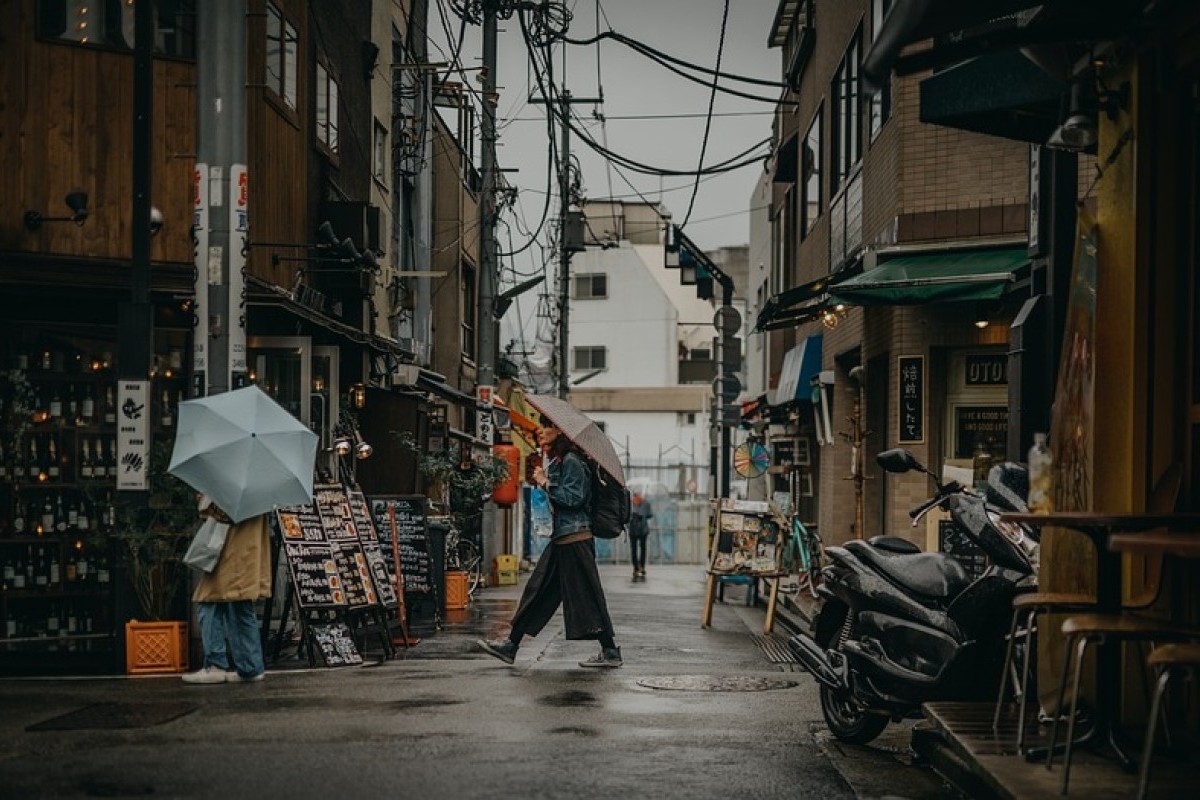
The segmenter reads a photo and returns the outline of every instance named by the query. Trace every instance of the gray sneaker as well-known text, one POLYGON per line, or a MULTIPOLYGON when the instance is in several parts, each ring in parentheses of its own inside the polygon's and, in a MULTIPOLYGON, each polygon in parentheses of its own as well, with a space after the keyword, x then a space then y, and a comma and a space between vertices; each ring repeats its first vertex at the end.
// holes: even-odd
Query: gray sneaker
POLYGON ((617 668, 623 665, 620 648, 602 648, 599 653, 586 660, 579 662, 579 666, 587 668, 617 668))
POLYGON ((514 663, 516 654, 519 646, 506 638, 505 639, 487 640, 476 640, 476 644, 483 650, 489 654, 510 665, 514 663))

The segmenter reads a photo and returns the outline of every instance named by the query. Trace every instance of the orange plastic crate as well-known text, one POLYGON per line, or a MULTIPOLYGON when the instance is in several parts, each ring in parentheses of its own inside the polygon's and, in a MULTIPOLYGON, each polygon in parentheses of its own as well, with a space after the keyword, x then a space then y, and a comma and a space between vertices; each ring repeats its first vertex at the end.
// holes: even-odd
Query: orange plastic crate
POLYGON ((144 622, 133 620, 125 625, 127 674, 179 673, 188 670, 188 626, 186 622, 173 621, 165 622, 144 622))
POLYGON ((468 607, 469 602, 467 573, 460 571, 446 571, 445 576, 445 606, 447 610, 456 609, 464 609, 468 607))

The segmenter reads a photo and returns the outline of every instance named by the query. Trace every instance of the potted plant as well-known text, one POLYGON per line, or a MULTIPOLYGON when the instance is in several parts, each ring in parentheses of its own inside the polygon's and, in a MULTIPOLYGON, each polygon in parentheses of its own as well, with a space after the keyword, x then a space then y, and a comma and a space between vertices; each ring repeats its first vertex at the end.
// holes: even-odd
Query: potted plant
POLYGON ((125 623, 127 673, 185 672, 188 665, 188 643, 187 622, 180 620, 180 599, 188 584, 188 570, 182 559, 198 521, 195 491, 166 471, 172 446, 165 441, 152 445, 147 471, 148 497, 127 501, 117 508, 115 525, 110 537, 118 550, 139 608, 139 616, 125 623))
POLYGON ((430 497, 437 509, 451 516, 459 529, 464 530, 477 518, 484 502, 498 484, 508 477, 508 463, 490 453, 485 459, 460 461, 448 449, 425 452, 410 433, 404 431, 398 435, 401 446, 418 456, 418 469, 427 481, 430 497))

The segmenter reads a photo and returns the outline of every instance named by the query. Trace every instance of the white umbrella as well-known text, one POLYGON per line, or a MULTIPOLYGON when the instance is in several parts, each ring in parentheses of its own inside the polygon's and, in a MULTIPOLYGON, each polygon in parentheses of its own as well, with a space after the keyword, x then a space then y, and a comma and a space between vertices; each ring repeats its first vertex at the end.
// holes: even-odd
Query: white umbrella
POLYGON ((168 471, 211 499, 237 523, 280 506, 308 503, 312 500, 313 473, 318 437, 259 388, 252 385, 246 388, 181 403, 174 449, 168 471))

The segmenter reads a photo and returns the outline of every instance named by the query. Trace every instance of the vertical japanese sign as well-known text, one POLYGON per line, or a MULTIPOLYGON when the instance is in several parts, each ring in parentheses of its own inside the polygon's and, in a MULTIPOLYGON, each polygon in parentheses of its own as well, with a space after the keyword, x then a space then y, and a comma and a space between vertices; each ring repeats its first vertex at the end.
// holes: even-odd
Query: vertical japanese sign
POLYGON ((147 473, 149 454, 149 381, 126 381, 119 381, 117 396, 117 490, 143 491, 147 489, 147 473))
POLYGON ((229 249, 229 352, 230 388, 239 388, 244 382, 244 377, 247 372, 245 283, 243 273, 246 263, 246 251, 248 235, 248 172, 245 164, 232 164, 230 178, 230 193, 231 197, 229 227, 230 236, 229 249))
POLYGON ((208 309, 208 277, 207 266, 209 234, 209 201, 208 164, 196 163, 193 176, 193 221, 192 225, 194 277, 193 326, 193 396, 204 396, 207 392, 206 378, 208 367, 207 361, 209 342, 208 309))
POLYGON ((493 386, 476 386, 477 401, 476 420, 476 437, 490 446, 494 443, 494 428, 492 394, 493 386))
POLYGON ((924 442, 924 415, 925 391, 924 356, 898 356, 899 385, 898 420, 898 442, 910 444, 924 442))

